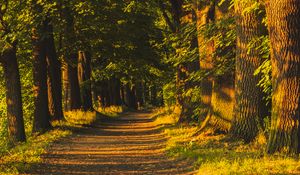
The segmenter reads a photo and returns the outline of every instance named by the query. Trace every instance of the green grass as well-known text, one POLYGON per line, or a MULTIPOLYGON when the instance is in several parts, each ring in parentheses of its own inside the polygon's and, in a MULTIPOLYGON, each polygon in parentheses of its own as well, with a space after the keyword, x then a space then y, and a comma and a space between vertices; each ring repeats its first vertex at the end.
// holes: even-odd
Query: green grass
POLYGON ((106 113, 102 113, 103 111, 100 111, 101 113, 77 111, 67 112, 65 114, 66 121, 54 122, 52 124, 54 128, 50 131, 40 135, 36 136, 29 136, 26 143, 22 143, 15 147, 10 149, 6 148, 0 152, 0 175, 13 174, 18 174, 30 169, 31 165, 36 164, 41 162, 40 156, 44 153, 50 144, 57 140, 72 134, 74 130, 77 130, 85 126, 93 123, 99 116, 103 118, 103 115, 110 114, 109 116, 117 116, 117 111, 115 107, 114 110, 110 109, 105 109, 106 113))
POLYGON ((158 124, 163 123, 161 124, 169 123, 164 128, 164 132, 169 138, 166 145, 166 151, 169 156, 191 159, 195 162, 195 168, 198 169, 198 174, 202 175, 232 175, 247 174, 251 175, 256 174, 262 175, 273 174, 300 174, 300 162, 299 158, 288 157, 280 154, 271 156, 267 155, 264 150, 266 143, 265 137, 261 135, 252 143, 248 145, 243 144, 241 141, 233 141, 226 135, 218 135, 212 134, 209 130, 197 136, 192 136, 197 129, 197 127, 191 126, 179 126, 175 125, 176 119, 174 119, 174 115, 169 112, 161 109, 154 115, 158 116, 156 120, 158 124))

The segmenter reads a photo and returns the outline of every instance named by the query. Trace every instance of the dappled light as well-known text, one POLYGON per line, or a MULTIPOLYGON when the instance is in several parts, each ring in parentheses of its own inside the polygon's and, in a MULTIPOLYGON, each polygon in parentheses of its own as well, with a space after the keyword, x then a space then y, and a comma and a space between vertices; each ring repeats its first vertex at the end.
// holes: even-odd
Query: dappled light
POLYGON ((21 0, 0 0, 0 175, 35 174, 88 174, 126 174, 161 175, 192 174, 208 175, 255 174, 300 174, 300 27, 300 3, 295 0, 157 0, 144 1, 140 0, 21 0))

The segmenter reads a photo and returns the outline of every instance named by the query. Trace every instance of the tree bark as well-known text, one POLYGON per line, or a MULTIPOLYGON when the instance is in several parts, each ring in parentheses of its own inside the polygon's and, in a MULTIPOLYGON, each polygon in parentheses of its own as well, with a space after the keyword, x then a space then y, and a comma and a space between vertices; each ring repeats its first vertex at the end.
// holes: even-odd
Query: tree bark
POLYGON ((142 82, 137 82, 136 85, 136 90, 137 102, 139 110, 142 106, 144 106, 143 90, 142 82))
POLYGON ((300 128, 299 130, 300 116, 300 29, 300 4, 298 1, 290 0, 274 0, 267 3, 267 12, 271 45, 272 78, 273 91, 272 102, 271 127, 271 131, 267 148, 268 153, 273 153, 279 151, 287 152, 292 154, 296 154, 300 152, 300 128))
POLYGON ((1 56, 0 54, 0 62, 2 65, 4 70, 4 74, 6 91, 7 116, 8 126, 8 137, 10 142, 15 145, 19 142, 23 142, 26 141, 25 131, 24 126, 24 121, 23 117, 22 104, 21 87, 19 69, 16 54, 16 50, 15 46, 12 46, 4 51, 3 52, 1 56))
POLYGON ((70 90, 70 110, 77 110, 81 109, 81 102, 80 89, 78 77, 77 59, 77 54, 71 54, 70 59, 70 61, 73 63, 68 63, 68 82, 70 90))
POLYGON ((62 75, 63 91, 63 97, 64 109, 65 111, 69 111, 70 109, 70 90, 68 78, 69 77, 68 74, 69 70, 68 72, 68 65, 64 59, 63 58, 62 67, 62 75))
POLYGON ((89 53, 90 52, 87 52, 79 51, 78 56, 78 78, 80 86, 81 98, 82 102, 82 106, 83 110, 87 111, 89 110, 93 110, 92 96, 91 89, 91 57, 89 53))
MULTIPOLYGON (((203 27, 204 29, 208 23, 216 21, 215 20, 215 2, 213 1, 208 3, 198 2, 197 0, 196 6, 196 10, 197 22, 196 20, 197 28, 197 33, 198 37, 197 38, 199 47, 199 55, 200 71, 206 74, 212 71, 213 67, 213 63, 212 54, 214 51, 214 43, 212 40, 210 43, 206 43, 202 33, 203 27)), ((201 111, 199 115, 199 119, 202 120, 207 116, 209 111, 211 107, 212 87, 212 77, 210 76, 204 76, 203 74, 203 78, 200 83, 201 93, 201 101, 200 103, 201 107, 201 111)))
POLYGON ((34 103, 35 107, 34 111, 33 128, 32 133, 44 132, 50 129, 51 127, 50 121, 50 117, 48 105, 47 79, 47 65, 46 56, 45 39, 41 39, 43 38, 39 34, 46 30, 41 27, 41 31, 37 31, 35 28, 33 31, 32 39, 33 49, 33 72, 34 90, 33 88, 34 94, 34 103))
POLYGON ((130 109, 134 109, 136 110, 138 106, 137 105, 135 90, 135 87, 134 86, 132 87, 131 88, 129 84, 126 84, 125 88, 126 94, 127 104, 130 109))
POLYGON ((261 52, 255 48, 261 43, 255 43, 249 52, 249 44, 254 40, 266 34, 266 30, 263 24, 262 25, 263 13, 259 14, 262 9, 257 10, 253 10, 250 12, 242 12, 247 8, 251 7, 257 0, 237 2, 235 6, 237 23, 237 42, 236 61, 235 84, 235 102, 236 100, 234 117, 232 121, 231 133, 232 133, 234 137, 242 138, 247 143, 253 140, 257 135, 260 127, 263 122, 263 118, 267 116, 267 108, 263 99, 264 95, 261 88, 257 86, 260 78, 259 76, 254 76, 255 71, 264 61, 260 53, 261 52))
POLYGON ((56 51, 53 32, 53 27, 50 23, 50 19, 46 19, 44 23, 47 32, 46 41, 46 54, 47 58, 48 78, 48 95, 49 111, 54 120, 60 120, 64 119, 63 109, 62 104, 62 92, 61 63, 58 59, 58 57, 56 51))

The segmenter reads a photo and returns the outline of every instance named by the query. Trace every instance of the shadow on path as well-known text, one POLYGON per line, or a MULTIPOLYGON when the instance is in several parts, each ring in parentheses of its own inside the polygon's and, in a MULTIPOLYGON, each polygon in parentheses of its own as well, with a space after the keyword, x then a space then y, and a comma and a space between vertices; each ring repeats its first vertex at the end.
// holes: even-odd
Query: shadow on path
POLYGON ((163 150, 166 140, 165 135, 161 133, 160 128, 155 125, 150 117, 149 113, 131 113, 124 114, 121 118, 114 118, 97 121, 92 127, 84 129, 68 138, 63 139, 52 145, 47 153, 42 156, 43 162, 33 166, 32 171, 26 174, 60 175, 64 174, 85 174, 89 175, 100 174, 108 174, 115 175, 122 174, 126 175, 133 174, 142 174, 146 175, 151 174, 193 174, 193 168, 191 164, 184 160, 175 160, 166 157, 163 150))

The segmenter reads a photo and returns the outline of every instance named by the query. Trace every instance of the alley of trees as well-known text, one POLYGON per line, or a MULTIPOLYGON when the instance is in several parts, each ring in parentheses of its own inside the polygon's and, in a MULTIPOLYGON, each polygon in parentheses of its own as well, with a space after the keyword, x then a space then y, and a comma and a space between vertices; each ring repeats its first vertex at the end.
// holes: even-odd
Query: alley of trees
POLYGON ((53 121, 65 120, 64 113, 72 110, 93 111, 101 107, 116 106, 123 106, 129 109, 136 110, 161 106, 178 106, 180 110, 178 125, 197 123, 198 128, 197 135, 208 128, 212 129, 217 133, 225 133, 232 138, 243 140, 245 144, 252 142, 262 132, 268 140, 266 152, 270 154, 281 152, 290 155, 299 154, 300 148, 300 2, 293 0, 173 0, 153 0, 149 1, 129 0, 94 0, 90 1, 74 0, 0 0, 0 139, 0 147, 12 147, 24 142, 29 135, 41 134, 51 130, 53 121))

